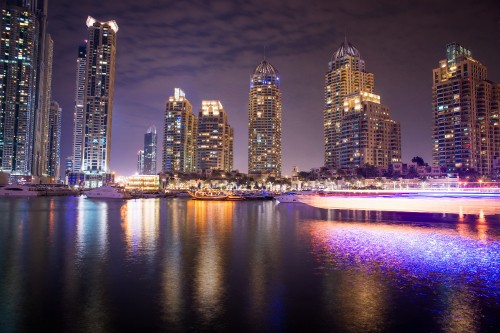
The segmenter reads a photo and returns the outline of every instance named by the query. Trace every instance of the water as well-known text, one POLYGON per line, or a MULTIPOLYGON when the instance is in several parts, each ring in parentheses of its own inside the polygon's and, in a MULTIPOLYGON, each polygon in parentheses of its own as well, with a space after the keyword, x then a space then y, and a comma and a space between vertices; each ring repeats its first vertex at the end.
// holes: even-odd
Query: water
POLYGON ((153 332, 176 331, 298 331, 359 332, 496 332, 500 326, 500 215, 468 215, 328 210, 301 205, 285 205, 272 202, 207 202, 182 199, 152 199, 121 201, 101 201, 72 197, 0 199, 0 332, 153 332))

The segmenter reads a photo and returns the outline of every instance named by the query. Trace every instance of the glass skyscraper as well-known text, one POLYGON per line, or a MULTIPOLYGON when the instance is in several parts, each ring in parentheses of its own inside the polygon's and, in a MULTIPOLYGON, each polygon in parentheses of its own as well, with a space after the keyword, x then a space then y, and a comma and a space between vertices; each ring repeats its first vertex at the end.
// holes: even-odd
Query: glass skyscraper
POLYGON ((51 101, 49 112, 48 127, 47 159, 48 163, 47 172, 49 176, 54 182, 59 175, 60 169, 60 150, 61 138, 61 124, 62 110, 57 102, 51 101))
POLYGON ((153 175, 157 174, 156 167, 157 140, 156 126, 151 126, 147 131, 144 137, 143 164, 143 169, 142 174, 147 175, 153 175))
POLYGON ((52 64, 52 41, 46 32, 47 1, 3 0, 0 3, 0 83, 0 170, 15 175, 25 176, 30 175, 38 177, 47 175, 47 158, 46 160, 48 115, 50 100, 51 72, 52 64))
MULTIPOLYGON (((111 139, 116 53, 116 35, 119 27, 115 21, 100 22, 89 16, 87 20, 88 35, 85 54, 80 47, 77 64, 76 93, 74 127, 74 169, 85 174, 85 187, 97 187, 109 181, 111 172, 110 167, 111 139), (82 100, 80 95, 83 91, 83 108, 81 116, 79 113, 82 100), (81 164, 77 161, 81 151, 81 164), (82 77, 83 62, 85 65, 85 70, 82 77), (80 136, 80 122, 82 134, 80 136), (81 89, 83 83, 85 89, 81 89), (81 144, 79 149, 80 139, 81 144)), ((81 179, 80 175, 76 178, 81 179)))
POLYGON ((73 124, 73 172, 81 172, 82 168, 83 128, 84 101, 85 91, 86 61, 87 43, 86 42, 78 47, 78 54, 76 64, 76 75, 75 96, 75 100, 73 124))

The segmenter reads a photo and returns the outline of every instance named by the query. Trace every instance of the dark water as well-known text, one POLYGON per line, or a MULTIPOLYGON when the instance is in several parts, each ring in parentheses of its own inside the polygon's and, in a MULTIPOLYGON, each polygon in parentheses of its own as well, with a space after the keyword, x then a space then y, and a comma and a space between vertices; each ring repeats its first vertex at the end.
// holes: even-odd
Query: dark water
POLYGON ((81 198, 61 198, 0 199, 0 332, 134 332, 203 331, 454 332, 498 332, 500 325, 500 217, 323 210, 303 205, 285 205, 272 202, 207 202, 178 199, 156 199, 121 201, 97 201, 81 198))

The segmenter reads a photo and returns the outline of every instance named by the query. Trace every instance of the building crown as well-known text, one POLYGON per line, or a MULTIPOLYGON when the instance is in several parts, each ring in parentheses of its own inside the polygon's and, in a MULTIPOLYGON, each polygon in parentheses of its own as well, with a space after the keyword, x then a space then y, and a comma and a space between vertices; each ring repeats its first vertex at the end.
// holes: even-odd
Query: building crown
POLYGON ((361 58, 360 53, 358 49, 345 39, 343 43, 340 46, 334 53, 332 57, 332 61, 335 61, 343 58, 347 56, 351 56, 361 58))
POLYGON ((275 76, 279 75, 279 73, 277 69, 271 64, 268 61, 264 60, 254 69, 253 75, 258 75, 271 76, 271 75, 275 76))

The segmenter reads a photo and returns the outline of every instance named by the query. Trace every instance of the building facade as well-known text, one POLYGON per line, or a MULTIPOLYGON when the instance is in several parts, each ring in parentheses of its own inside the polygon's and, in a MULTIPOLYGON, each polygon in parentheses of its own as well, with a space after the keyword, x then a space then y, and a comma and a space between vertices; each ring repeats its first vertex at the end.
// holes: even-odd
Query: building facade
POLYGON ((368 165, 382 168, 387 167, 393 163, 401 162, 401 132, 399 123, 390 118, 389 109, 380 103, 380 96, 375 94, 364 92, 360 92, 348 95, 344 99, 344 116, 341 118, 339 154, 340 152, 340 167, 350 169, 361 167, 368 165))
POLYGON ((248 170, 249 174, 266 176, 281 177, 282 154, 281 147, 282 119, 282 107, 279 71, 264 59, 255 69, 251 77, 250 86, 248 113, 249 117, 248 156, 248 170))
POLYGON ((444 167, 450 172, 465 170, 476 170, 480 175, 495 176, 494 160, 500 156, 500 129, 499 125, 500 91, 500 84, 487 80, 487 67, 472 57, 471 51, 456 43, 447 45, 447 57, 439 62, 439 67, 433 70, 432 104, 433 110, 433 165, 444 167))
POLYGON ((51 181, 55 181, 59 177, 60 173, 61 130, 61 124, 62 110, 59 105, 56 101, 51 101, 50 106, 48 120, 48 137, 47 152, 46 154, 48 163, 47 164, 47 175, 51 181))
POLYGON ((147 131, 144 138, 144 157, 143 170, 142 174, 147 175, 153 175, 157 174, 156 167, 157 140, 156 126, 151 126, 147 131))
POLYGON ((379 167, 387 167, 390 163, 401 162, 400 124, 390 118, 388 108, 380 103, 380 96, 374 94, 374 75, 366 71, 365 64, 357 48, 345 40, 333 55, 329 64, 325 79, 324 139, 325 147, 325 166, 329 168, 348 169, 365 166, 367 164, 379 167))
POLYGON ((144 173, 144 150, 139 150, 137 154, 137 171, 138 175, 143 175, 144 173))
POLYGON ((76 62, 76 71, 75 94, 75 102, 73 120, 73 172, 82 172, 82 160, 83 138, 83 124, 85 87, 86 67, 86 55, 87 41, 78 47, 78 54, 76 62))
POLYGON ((234 135, 233 128, 229 125, 226 113, 220 101, 216 100, 203 100, 201 109, 198 116, 196 158, 196 170, 199 172, 204 172, 208 170, 221 170, 229 173, 233 168, 233 145, 234 135))
POLYGON ((196 146, 197 118, 192 112, 192 105, 186 97, 184 92, 179 88, 175 88, 174 96, 170 96, 166 106, 164 117, 164 132, 163 145, 162 172, 174 172, 191 173, 196 171, 196 146))
POLYGON ((32 176, 39 177, 45 175, 47 164, 44 154, 47 140, 47 126, 50 96, 52 56, 52 41, 46 32, 47 6, 47 1, 7 0, 0 0, 0 56, 1 60, 0 69, 0 170, 15 176, 32 176))
MULTIPOLYGON (((88 188, 98 187, 107 182, 111 177, 110 163, 112 119, 116 52, 116 38, 119 25, 114 21, 101 22, 89 16, 86 22, 88 30, 88 37, 86 45, 83 102, 81 146, 81 164, 79 172, 84 174, 85 181, 83 185, 88 188)), ((77 75, 76 89, 78 94, 80 82, 77 75)), ((75 128, 74 133, 80 130, 75 128)), ((75 144, 81 139, 77 138, 75 144)), ((81 180, 81 175, 76 177, 81 180)), ((79 150, 74 148, 74 152, 79 150)), ((74 165, 75 169, 79 167, 74 165)))

